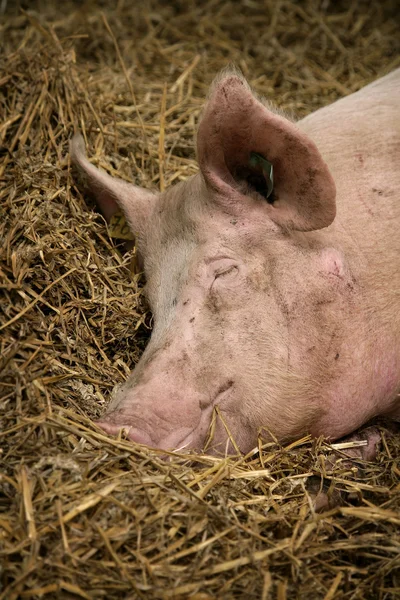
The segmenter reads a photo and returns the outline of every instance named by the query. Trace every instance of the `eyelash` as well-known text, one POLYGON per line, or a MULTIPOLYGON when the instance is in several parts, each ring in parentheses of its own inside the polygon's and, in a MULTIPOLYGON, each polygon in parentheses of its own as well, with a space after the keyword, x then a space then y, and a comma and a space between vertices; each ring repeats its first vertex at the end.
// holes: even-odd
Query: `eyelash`
POLYGON ((215 279, 226 275, 237 269, 238 268, 234 265, 233 265, 228 268, 220 272, 217 272, 215 275, 215 279))

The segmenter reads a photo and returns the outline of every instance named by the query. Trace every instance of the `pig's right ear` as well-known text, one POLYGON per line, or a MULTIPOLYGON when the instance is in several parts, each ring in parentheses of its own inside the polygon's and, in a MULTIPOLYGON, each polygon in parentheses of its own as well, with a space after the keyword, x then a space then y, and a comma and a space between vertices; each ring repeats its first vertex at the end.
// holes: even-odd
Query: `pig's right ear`
POLYGON ((157 200, 158 195, 118 178, 112 177, 89 162, 86 154, 84 140, 80 134, 75 134, 70 143, 70 153, 73 164, 77 167, 84 180, 84 185, 87 191, 93 195, 105 219, 109 222, 111 218, 118 210, 122 210, 126 220, 134 235, 143 232, 149 217, 157 200))
POLYGON ((197 138, 198 161, 204 178, 216 201, 230 214, 241 214, 249 206, 249 197, 256 197, 260 207, 275 223, 289 230, 311 231, 330 225, 335 217, 336 207, 335 198, 336 194, 335 185, 328 168, 312 140, 293 123, 264 106, 252 93, 247 83, 240 74, 228 71, 219 76, 214 83, 200 122, 197 138))

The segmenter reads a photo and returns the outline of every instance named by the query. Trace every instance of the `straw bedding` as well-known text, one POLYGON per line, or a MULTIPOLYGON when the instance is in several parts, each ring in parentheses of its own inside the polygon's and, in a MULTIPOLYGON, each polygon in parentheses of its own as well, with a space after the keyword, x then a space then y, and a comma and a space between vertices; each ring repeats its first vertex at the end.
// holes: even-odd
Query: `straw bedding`
POLYGON ((362 466, 339 460, 333 468, 328 459, 333 449, 322 440, 303 439, 291 445, 265 444, 261 453, 227 460, 182 455, 165 462, 156 451, 105 435, 90 421, 103 412, 113 386, 124 380, 138 360, 151 330, 151 318, 141 298, 141 275, 132 268, 132 256, 110 236, 102 218, 79 190, 70 168, 68 142, 76 128, 84 131, 94 163, 140 185, 161 189, 196 172, 193 140, 197 120, 210 80, 229 60, 238 64, 255 88, 282 108, 301 116, 357 89, 400 64, 397 2, 264 1, 148 2, 13 2, 0 2, 0 204, 0 600, 52 598, 69 599, 213 599, 388 599, 400 597, 400 438, 382 426, 383 446, 376 463, 362 466), (330 498, 341 492, 341 504, 316 515, 310 493, 324 484, 330 498))

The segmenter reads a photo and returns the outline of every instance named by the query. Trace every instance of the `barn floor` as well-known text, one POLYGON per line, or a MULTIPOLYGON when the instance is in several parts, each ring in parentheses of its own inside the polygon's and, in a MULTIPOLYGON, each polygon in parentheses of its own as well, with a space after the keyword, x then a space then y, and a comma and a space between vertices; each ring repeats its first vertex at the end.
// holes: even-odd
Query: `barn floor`
POLYGON ((400 65, 398 4, 394 1, 221 1, 132 2, 127 0, 15 2, 0 1, 0 165, 0 600, 35 599, 258 599, 385 600, 400 598, 400 438, 382 426, 383 445, 376 464, 337 463, 333 469, 327 467, 331 447, 323 441, 306 438, 288 446, 265 444, 260 454, 223 460, 204 456, 179 455, 166 462, 156 451, 105 435, 90 420, 102 414, 114 384, 123 381, 136 363, 150 334, 151 318, 141 297, 141 276, 132 269, 132 257, 110 237, 103 220, 77 188, 70 169, 68 142, 76 128, 84 131, 94 163, 137 184, 161 188, 195 173, 194 136, 198 116, 213 75, 229 62, 236 62, 258 92, 300 117, 351 92, 400 65), (324 484, 331 499, 341 492, 341 505, 316 514, 310 493, 324 484))

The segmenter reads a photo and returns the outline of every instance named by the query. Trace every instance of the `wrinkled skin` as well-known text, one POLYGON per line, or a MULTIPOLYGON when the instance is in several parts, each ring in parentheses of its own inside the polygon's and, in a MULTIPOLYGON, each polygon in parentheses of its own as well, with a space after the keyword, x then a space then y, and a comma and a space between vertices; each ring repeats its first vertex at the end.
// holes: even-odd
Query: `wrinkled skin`
POLYGON ((400 70, 294 124, 257 99, 241 76, 229 70, 215 80, 200 122, 197 140, 200 173, 158 195, 109 176, 88 163, 81 136, 74 137, 71 147, 72 159, 84 176, 107 221, 120 208, 134 233, 147 281, 146 292, 154 317, 154 328, 149 344, 129 380, 117 390, 100 424, 111 435, 124 428, 132 440, 162 449, 203 448, 212 423, 208 452, 248 451, 255 446, 261 426, 282 441, 307 433, 335 440, 349 434, 377 415, 400 420, 400 235, 400 120, 398 109, 400 70), (250 153, 257 152, 274 165, 274 196, 266 198, 265 175, 260 166, 250 166, 250 153))

